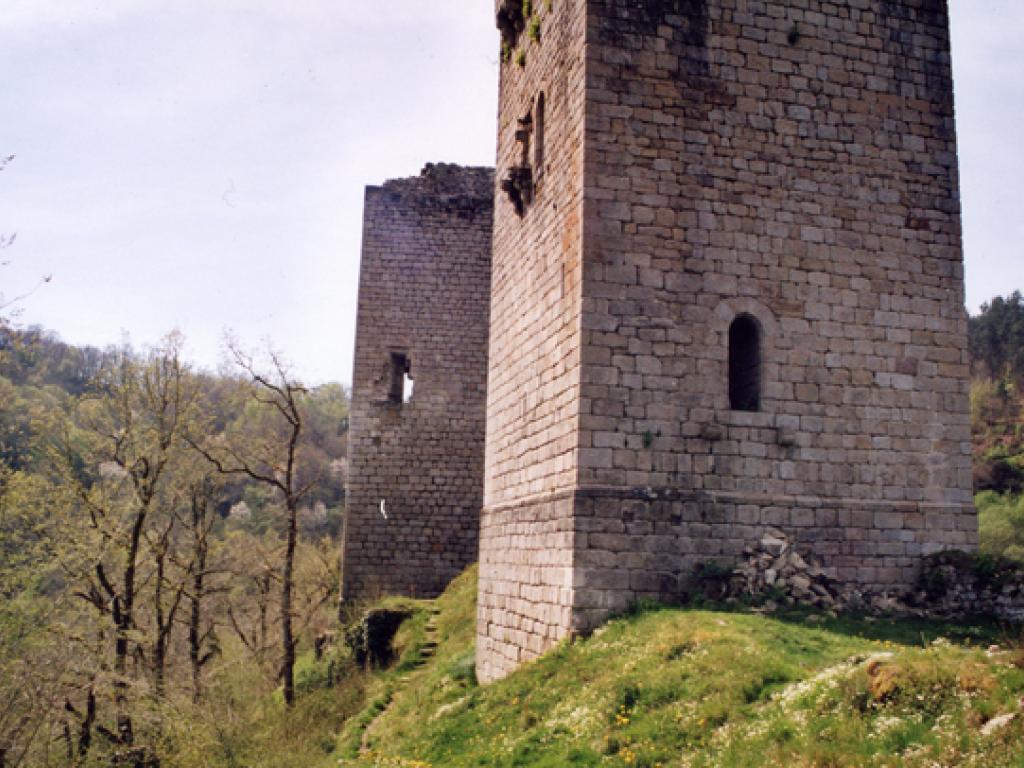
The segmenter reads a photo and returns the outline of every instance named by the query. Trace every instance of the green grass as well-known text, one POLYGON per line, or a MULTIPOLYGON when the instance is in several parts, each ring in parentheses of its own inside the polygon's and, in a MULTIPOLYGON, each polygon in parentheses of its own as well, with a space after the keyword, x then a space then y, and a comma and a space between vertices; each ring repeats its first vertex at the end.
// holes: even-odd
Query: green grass
POLYGON ((474 669, 476 571, 471 568, 436 601, 387 601, 412 613, 394 639, 399 658, 388 670, 358 670, 342 649, 320 663, 305 654, 296 669, 301 691, 296 708, 288 712, 271 685, 253 686, 259 675, 242 663, 220 677, 199 717, 180 718, 180 731, 168 734, 165 764, 179 768, 369 768, 408 768, 613 766, 731 768, 778 765, 831 767, 1024 766, 1024 645, 997 625, 840 617, 799 609, 766 617, 753 612, 645 607, 613 620, 586 639, 564 643, 502 681, 485 687, 477 685, 474 669), (993 717, 1019 712, 1011 723, 987 736, 981 730, 993 717), (434 656, 424 655, 432 609, 437 611, 434 656))
POLYGON ((989 737, 981 736, 981 726, 994 716, 1020 711, 1024 674, 1010 650, 989 656, 985 649, 994 641, 1012 645, 998 627, 831 617, 801 610, 770 618, 751 613, 655 608, 612 621, 588 639, 562 645, 499 683, 480 688, 472 676, 475 579, 472 571, 460 577, 440 600, 439 645, 435 659, 410 673, 390 691, 390 705, 375 717, 366 754, 347 753, 324 766, 647 766, 910 766, 947 765, 1024 766, 1024 714, 989 737))

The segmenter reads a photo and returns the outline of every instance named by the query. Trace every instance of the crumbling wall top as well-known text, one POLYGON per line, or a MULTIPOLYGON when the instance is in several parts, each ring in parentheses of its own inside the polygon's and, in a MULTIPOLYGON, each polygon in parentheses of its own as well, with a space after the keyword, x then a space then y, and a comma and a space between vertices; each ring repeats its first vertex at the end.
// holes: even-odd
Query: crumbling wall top
POLYGON ((446 208, 470 212, 488 211, 493 207, 494 187, 494 169, 486 167, 472 167, 443 163, 428 163, 417 177, 388 180, 381 186, 367 186, 367 196, 379 193, 386 194, 394 202, 404 202, 420 207, 442 206, 446 208))

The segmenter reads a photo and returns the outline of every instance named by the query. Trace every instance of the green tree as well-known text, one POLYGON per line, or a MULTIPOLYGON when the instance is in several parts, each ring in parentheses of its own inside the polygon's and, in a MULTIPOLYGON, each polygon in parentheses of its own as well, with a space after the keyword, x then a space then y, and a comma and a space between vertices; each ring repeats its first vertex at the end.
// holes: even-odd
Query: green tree
POLYGON ((1024 380, 1024 299, 1020 291, 1015 291, 1006 298, 996 297, 991 302, 982 305, 980 314, 969 319, 969 340, 971 355, 977 371, 993 379, 1007 378, 1018 383, 1024 380))
POLYGON ((53 632, 65 603, 63 585, 54 576, 55 539, 52 518, 47 512, 54 490, 44 478, 22 472, 13 472, 0 467, 0 622, 0 767, 13 768, 27 763, 32 748, 48 736, 47 726, 53 721, 63 697, 64 679, 70 660, 60 645, 53 643, 53 632))

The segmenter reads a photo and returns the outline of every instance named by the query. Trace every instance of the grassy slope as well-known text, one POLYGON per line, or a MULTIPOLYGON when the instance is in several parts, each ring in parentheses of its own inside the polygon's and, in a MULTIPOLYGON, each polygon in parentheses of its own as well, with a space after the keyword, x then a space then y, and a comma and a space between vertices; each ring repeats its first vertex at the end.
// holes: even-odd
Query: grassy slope
POLYGON ((417 669, 410 663, 422 638, 425 612, 402 629, 401 642, 407 651, 400 668, 383 673, 370 682, 369 707, 346 724, 338 752, 323 766, 765 766, 928 766, 937 765, 1024 766, 1024 655, 1018 652, 985 653, 998 631, 921 623, 829 619, 805 614, 768 618, 751 613, 661 609, 615 620, 588 640, 563 645, 499 683, 480 689, 472 679, 475 573, 470 570, 440 600, 437 656, 417 669), (1019 712, 1015 720, 986 737, 980 730, 992 717, 1019 712), (359 755, 361 741, 371 749, 359 755))

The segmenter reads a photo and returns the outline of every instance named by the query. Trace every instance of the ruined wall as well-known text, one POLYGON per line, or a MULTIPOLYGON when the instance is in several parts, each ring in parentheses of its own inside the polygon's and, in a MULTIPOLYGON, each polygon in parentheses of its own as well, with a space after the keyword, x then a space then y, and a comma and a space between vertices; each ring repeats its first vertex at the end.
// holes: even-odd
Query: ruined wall
MULTIPOLYGON (((695 562, 732 559, 771 525, 822 556, 833 576, 871 588, 899 590, 913 582, 921 555, 943 547, 976 547, 977 523, 971 503, 966 330, 947 12, 943 0, 824 2, 820 0, 590 0, 586 4, 582 264, 576 482, 564 501, 573 551, 570 628, 583 631, 640 597, 670 599, 680 593, 695 562), (730 327, 746 317, 759 333, 758 402, 743 411, 730 398, 730 327)), ((555 322, 564 314, 535 304, 555 322)))
POLYGON ((484 434, 493 197, 493 170, 429 164, 419 177, 393 181, 366 190, 349 441, 350 462, 343 544, 343 595, 347 600, 391 593, 433 596, 477 557, 479 512, 482 504, 484 434), (411 399, 402 395, 406 369, 412 380, 411 399))

